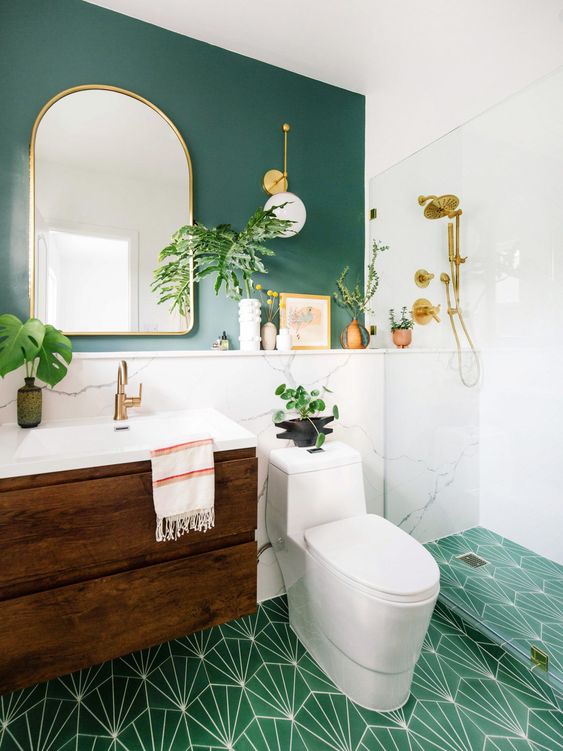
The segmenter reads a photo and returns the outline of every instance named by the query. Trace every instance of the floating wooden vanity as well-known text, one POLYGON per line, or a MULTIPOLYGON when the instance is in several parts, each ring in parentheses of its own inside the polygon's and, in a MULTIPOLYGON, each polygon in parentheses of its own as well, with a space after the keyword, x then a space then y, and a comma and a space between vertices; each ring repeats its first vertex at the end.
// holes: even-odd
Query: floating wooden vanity
POLYGON ((206 533, 191 532, 174 542, 156 543, 150 462, 145 461, 0 479, 0 694, 40 682, 254 612, 256 607, 256 524, 257 462, 254 448, 216 452, 216 526, 206 533))

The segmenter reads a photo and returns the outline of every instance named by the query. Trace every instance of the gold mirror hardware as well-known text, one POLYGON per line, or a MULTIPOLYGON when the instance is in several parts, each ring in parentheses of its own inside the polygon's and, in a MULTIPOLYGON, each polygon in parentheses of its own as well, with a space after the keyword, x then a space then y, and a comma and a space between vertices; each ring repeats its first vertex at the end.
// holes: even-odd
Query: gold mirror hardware
POLYGON ((549 658, 548 654, 538 647, 534 645, 531 645, 530 652, 530 657, 535 666, 544 671, 547 672, 549 668, 549 658))
POLYGON ((440 321, 439 315, 441 306, 439 305, 434 306, 431 301, 425 298, 420 298, 415 301, 411 312, 414 321, 420 325, 427 325, 433 318, 438 324, 440 321))
MULTIPOLYGON (((193 225, 193 170, 188 148, 179 130, 166 114, 150 101, 135 93, 119 87, 103 84, 86 84, 69 88, 60 92, 53 97, 42 107, 33 125, 30 144, 30 189, 29 252, 29 296, 31 317, 44 317, 39 309, 37 276, 38 272, 37 214, 37 167, 36 150, 39 127, 48 111, 58 102, 64 98, 79 92, 113 92, 130 98, 150 108, 168 125, 179 142, 180 151, 185 159, 185 166, 187 170, 187 186, 188 194, 185 204, 185 224, 193 225)), ((65 329, 64 333, 73 336, 93 336, 97 335, 112 336, 156 336, 185 335, 191 331, 195 322, 194 305, 192 311, 184 326, 174 330, 130 330, 78 331, 65 329)), ((190 297, 194 300, 194 280, 190 279, 190 297)))
POLYGON ((375 220, 377 217, 377 208, 371 208, 369 214, 369 219, 371 220, 375 220))
POLYGON ((287 153, 288 134, 290 130, 290 126, 287 122, 282 125, 282 131, 284 135, 284 141, 283 172, 277 169, 271 169, 266 172, 263 178, 263 188, 266 193, 273 195, 288 191, 287 153))
POLYGON ((414 279, 416 285, 421 288, 425 288, 429 285, 431 280, 436 276, 424 269, 420 269, 415 272, 414 279))
POLYGON ((128 408, 135 408, 141 406, 142 400, 142 382, 139 386, 138 396, 131 397, 126 394, 125 387, 128 383, 128 374, 126 361, 122 360, 118 366, 117 389, 115 396, 114 417, 114 421, 128 420, 128 408))

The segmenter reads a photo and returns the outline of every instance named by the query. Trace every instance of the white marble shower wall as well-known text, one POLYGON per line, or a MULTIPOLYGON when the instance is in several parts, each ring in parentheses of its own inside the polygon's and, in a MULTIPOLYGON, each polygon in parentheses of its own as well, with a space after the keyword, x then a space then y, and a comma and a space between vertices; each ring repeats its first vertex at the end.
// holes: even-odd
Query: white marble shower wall
MULTIPOLYGON (((391 246, 380 260, 381 284, 377 299, 376 317, 383 347, 390 341, 386 315, 389 307, 411 306, 418 296, 442 305, 442 322, 414 328, 413 347, 453 347, 453 338, 446 313, 444 287, 439 280, 440 272, 448 271, 446 219, 427 221, 417 201, 418 194, 456 193, 461 199, 461 255, 469 258, 461 268, 461 303, 470 330, 481 355, 483 374, 480 388, 472 391, 444 383, 445 374, 436 368, 437 381, 427 384, 426 397, 437 410, 452 410, 451 420, 467 425, 468 403, 479 415, 471 424, 479 426, 479 523, 547 557, 563 563, 563 507, 561 500, 563 441, 563 402, 561 390, 563 295, 563 69, 521 91, 370 181, 370 205, 378 209, 378 218, 370 223, 371 237, 391 246), (412 277, 418 268, 425 268, 436 276, 426 289, 417 288, 412 277)), ((388 361, 394 377, 387 376, 388 442, 398 426, 397 411, 392 398, 394 378, 410 400, 423 397, 416 369, 407 377, 388 361)), ((388 469, 387 515, 395 521, 402 521, 409 507, 388 469)))
MULTIPOLYGON (((211 353, 200 352, 79 354, 75 357, 67 377, 53 390, 44 389, 44 420, 101 416, 112 417, 118 361, 123 357, 129 364, 129 390, 135 394, 139 382, 143 383, 143 413, 201 407, 214 407, 258 435, 259 478, 257 543, 259 547, 267 542, 264 519, 268 456, 271 449, 283 445, 275 436, 279 430, 271 423, 272 410, 282 405, 273 390, 282 382, 293 385, 302 384, 308 388, 326 386, 333 392, 326 397, 327 405, 337 402, 342 418, 334 424, 334 436, 357 448, 362 454, 369 511, 383 514, 383 488, 384 352, 368 351, 350 353, 346 351, 283 353, 211 353)), ((261 555, 258 567, 258 593, 260 601, 283 591, 282 579, 271 548, 261 555)), ((21 379, 21 372, 0 381, 0 423, 15 421, 15 394, 21 379)))
POLYGON ((479 518, 479 392, 462 387, 457 375, 455 355, 450 351, 413 351, 390 352, 385 358, 385 516, 420 541, 425 542, 475 526, 479 518))

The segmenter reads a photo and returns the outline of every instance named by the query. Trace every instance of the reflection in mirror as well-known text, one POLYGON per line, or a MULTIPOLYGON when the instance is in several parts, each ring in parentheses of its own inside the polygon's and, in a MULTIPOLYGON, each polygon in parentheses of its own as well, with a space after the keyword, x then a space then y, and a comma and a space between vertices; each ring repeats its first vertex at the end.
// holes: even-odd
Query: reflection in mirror
POLYGON ((69 333, 102 334, 132 333, 187 333, 193 326, 193 309, 187 319, 160 306, 150 288, 159 253, 179 227, 192 223, 192 182, 190 158, 185 144, 174 126, 163 113, 135 95, 118 89, 99 87, 80 87, 61 94, 45 106, 36 123, 31 143, 33 247, 31 266, 31 314, 69 333))

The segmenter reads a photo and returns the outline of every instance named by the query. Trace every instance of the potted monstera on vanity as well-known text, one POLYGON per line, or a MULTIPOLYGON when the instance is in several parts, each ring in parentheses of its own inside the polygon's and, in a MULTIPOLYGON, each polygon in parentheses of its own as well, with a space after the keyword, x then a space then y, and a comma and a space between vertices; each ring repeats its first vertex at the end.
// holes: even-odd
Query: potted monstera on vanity
POLYGON ((57 329, 50 325, 46 325, 34 317, 23 322, 13 314, 0 315, 0 375, 3 379, 8 373, 25 366, 24 385, 17 392, 17 422, 23 428, 36 427, 42 420, 42 389, 34 383, 37 377, 52 388, 63 379, 66 374, 72 358, 72 346, 70 340, 57 329))
MULTIPOLYGON (((280 397, 286 402, 285 409, 275 411, 272 418, 276 427, 284 428, 284 433, 277 434, 277 438, 293 440, 296 446, 301 447, 315 446, 321 448, 327 435, 333 432, 333 428, 327 428, 326 425, 339 417, 339 411, 336 404, 332 409, 332 415, 326 416, 320 416, 327 406, 320 396, 320 392, 317 388, 309 392, 301 385, 291 389, 282 383, 275 390, 275 395, 280 397), (298 414, 295 418, 287 419, 286 411, 298 414)), ((323 387, 323 392, 331 393, 328 388, 323 387)))
POLYGON ((265 241, 284 235, 294 222, 277 218, 274 212, 278 206, 268 210, 258 209, 239 233, 227 223, 211 229, 199 224, 182 227, 173 237, 171 244, 161 251, 159 258, 160 265, 156 270, 152 289, 159 294, 159 304, 168 303, 172 311, 176 310, 182 315, 187 315, 191 309, 190 290, 191 274, 197 283, 208 276, 215 276, 214 289, 216 296, 224 285, 226 296, 239 302, 240 350, 260 350, 260 301, 254 298, 252 277, 256 274, 268 274, 261 257, 274 255, 273 251, 264 246, 265 241))
POLYGON ((370 303, 379 286, 379 276, 375 268, 375 262, 379 253, 388 250, 389 246, 383 245, 377 241, 373 241, 372 252, 367 268, 366 286, 364 291, 358 278, 352 290, 347 285, 347 276, 349 272, 349 266, 345 267, 336 282, 337 290, 332 294, 337 305, 347 311, 353 320, 341 331, 340 341, 343 348, 356 349, 366 348, 369 342, 369 334, 364 325, 360 323, 358 319, 368 313, 373 313, 370 303))

